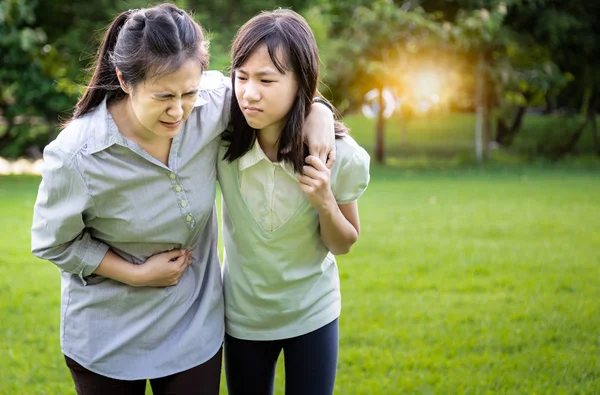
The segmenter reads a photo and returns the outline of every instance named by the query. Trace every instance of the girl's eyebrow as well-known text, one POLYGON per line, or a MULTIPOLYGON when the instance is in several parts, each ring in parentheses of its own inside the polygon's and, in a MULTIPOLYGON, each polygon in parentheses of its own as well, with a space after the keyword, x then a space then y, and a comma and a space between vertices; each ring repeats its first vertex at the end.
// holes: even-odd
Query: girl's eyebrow
MULTIPOLYGON (((272 70, 267 69, 265 70, 261 70, 255 73, 254 74, 258 76, 272 75, 276 75, 279 74, 272 70)), ((249 73, 242 68, 238 68, 237 71, 244 74, 248 75, 249 73)))

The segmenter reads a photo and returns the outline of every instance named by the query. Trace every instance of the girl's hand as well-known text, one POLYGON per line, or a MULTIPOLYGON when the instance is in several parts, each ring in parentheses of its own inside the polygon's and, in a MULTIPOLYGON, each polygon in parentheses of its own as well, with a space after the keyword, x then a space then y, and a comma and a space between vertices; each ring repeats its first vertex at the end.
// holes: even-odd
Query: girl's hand
POLYGON ((179 281, 185 270, 192 262, 191 256, 193 252, 184 250, 174 250, 158 254, 151 257, 142 265, 137 265, 138 272, 136 286, 164 287, 176 285, 179 281))
POLYGON ((336 204, 330 184, 330 171, 320 158, 310 155, 306 159, 307 165, 303 166, 303 174, 298 177, 300 188, 305 194, 309 202, 319 211, 324 210, 332 204, 336 204))

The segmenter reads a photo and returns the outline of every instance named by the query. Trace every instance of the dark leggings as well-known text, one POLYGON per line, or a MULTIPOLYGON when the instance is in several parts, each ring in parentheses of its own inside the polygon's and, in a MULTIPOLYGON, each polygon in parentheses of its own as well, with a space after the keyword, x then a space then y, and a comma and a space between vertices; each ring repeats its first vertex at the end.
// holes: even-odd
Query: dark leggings
MULTIPOLYGON (((209 360, 200 365, 188 370, 168 376, 149 380, 154 395, 219 395, 221 365, 222 359, 222 349, 209 360)), ((130 381, 113 379, 91 372, 70 358, 65 356, 66 363, 71 372, 78 395, 145 395, 146 380, 138 380, 130 381)))
POLYGON ((285 371, 285 395, 333 395, 337 367, 338 347, 338 318, 332 322, 319 329, 304 335, 292 338, 270 341, 264 341, 242 340, 226 335, 225 340, 225 368, 228 391, 229 395, 269 395, 273 394, 276 363, 282 349, 284 353, 285 371))

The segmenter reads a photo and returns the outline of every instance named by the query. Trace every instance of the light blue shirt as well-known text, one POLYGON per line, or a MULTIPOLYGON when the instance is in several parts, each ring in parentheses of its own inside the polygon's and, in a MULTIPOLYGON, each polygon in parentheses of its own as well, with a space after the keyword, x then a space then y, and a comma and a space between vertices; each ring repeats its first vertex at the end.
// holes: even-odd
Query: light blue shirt
POLYGON ((61 344, 63 353, 91 371, 113 378, 127 380, 162 377, 189 369, 210 359, 221 347, 224 332, 222 288, 217 245, 217 220, 215 206, 216 163, 221 133, 228 125, 231 94, 230 81, 217 71, 203 75, 197 105, 173 141, 166 166, 120 134, 104 103, 90 113, 70 123, 45 150, 43 176, 34 210, 32 233, 32 251, 37 256, 51 261, 59 267, 61 275, 61 344), (175 286, 163 288, 145 287, 136 288, 104 277, 92 275, 109 248, 133 264, 141 264, 152 255, 169 250, 184 248, 193 250, 192 263, 175 286))

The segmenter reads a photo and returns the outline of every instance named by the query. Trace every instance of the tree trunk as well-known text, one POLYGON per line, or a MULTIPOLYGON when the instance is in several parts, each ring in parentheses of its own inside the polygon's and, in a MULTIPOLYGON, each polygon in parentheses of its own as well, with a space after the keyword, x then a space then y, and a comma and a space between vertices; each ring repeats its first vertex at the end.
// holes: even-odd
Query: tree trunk
POLYGON ((567 143, 557 149, 556 153, 553 156, 554 159, 559 159, 565 156, 567 153, 572 152, 585 129, 592 122, 593 133, 595 134, 595 121, 596 113, 600 105, 600 94, 594 93, 589 100, 586 112, 585 120, 571 136, 567 143))
POLYGON ((383 91, 383 87, 379 87, 378 104, 378 110, 376 130, 376 138, 375 151, 376 161, 382 165, 384 161, 384 112, 383 91))
POLYGON ((477 163, 480 164, 483 162, 483 136, 484 112, 484 70, 485 60, 484 53, 481 49, 479 53, 478 62, 476 73, 476 114, 475 137, 475 150, 477 163))
POLYGON ((487 160, 491 159, 491 152, 492 130, 491 108, 490 85, 490 81, 486 81, 486 85, 484 89, 484 97, 485 99, 483 104, 484 108, 483 119, 483 134, 484 154, 484 158, 487 160))
POLYGON ((600 155, 600 145, 598 139, 596 120, 595 113, 593 119, 591 119, 591 126, 592 132, 593 144, 594 150, 599 157, 600 155))
POLYGON ((507 135, 509 132, 508 127, 504 119, 499 116, 497 117, 496 126, 496 135, 495 140, 498 144, 503 145, 503 141, 505 140, 507 135))
POLYGON ((499 118, 497 122, 497 130, 496 137, 495 141, 499 144, 503 146, 507 147, 511 146, 515 137, 518 133, 521 127, 524 116, 528 107, 529 106, 519 106, 516 114, 512 124, 510 128, 506 125, 506 123, 503 119, 499 118))
POLYGON ((511 143, 517 133, 520 129, 525 114, 528 106, 526 104, 525 106, 521 106, 519 107, 511 128, 511 143))
POLYGON ((546 105, 544 110, 543 113, 545 115, 553 114, 555 112, 556 108, 556 96, 548 93, 545 96, 545 103, 546 105))

